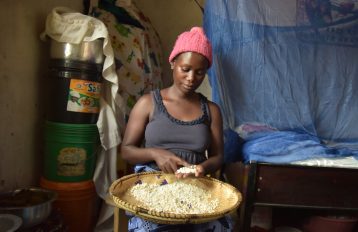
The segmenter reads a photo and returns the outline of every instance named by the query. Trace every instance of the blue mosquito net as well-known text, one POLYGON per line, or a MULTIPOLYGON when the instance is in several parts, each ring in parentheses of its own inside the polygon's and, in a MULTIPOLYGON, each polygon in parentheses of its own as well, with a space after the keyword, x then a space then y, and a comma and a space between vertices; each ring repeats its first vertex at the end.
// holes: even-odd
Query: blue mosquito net
POLYGON ((213 46, 213 65, 209 72, 209 78, 212 89, 213 99, 221 108, 224 120, 226 161, 234 161, 242 158, 246 161, 253 160, 275 162, 287 162, 315 157, 357 156, 358 142, 358 2, 354 0, 232 0, 207 0, 205 4, 204 21, 204 29, 213 46), (238 142, 241 138, 245 143, 238 142))

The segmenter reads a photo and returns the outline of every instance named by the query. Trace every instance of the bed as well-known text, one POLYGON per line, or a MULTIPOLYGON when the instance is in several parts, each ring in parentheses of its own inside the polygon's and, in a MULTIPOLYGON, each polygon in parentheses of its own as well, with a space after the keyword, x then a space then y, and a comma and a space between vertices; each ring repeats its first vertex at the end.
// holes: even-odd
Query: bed
POLYGON ((225 162, 243 162, 243 174, 237 173, 236 177, 242 185, 244 201, 240 209, 240 223, 241 231, 249 231, 251 214, 254 206, 269 206, 278 207, 354 211, 358 211, 357 195, 358 191, 356 181, 358 177, 358 125, 357 121, 358 109, 358 64, 358 4, 346 5, 346 0, 332 1, 296 0, 282 1, 268 0, 264 1, 256 0, 249 1, 243 0, 223 1, 207 0, 205 5, 204 28, 213 46, 213 64, 208 74, 212 90, 212 98, 220 107, 223 114, 224 127, 238 133, 244 140, 243 151, 235 149, 236 144, 229 144, 235 139, 228 137, 224 143, 230 147, 225 150, 225 162), (246 137, 240 134, 239 128, 250 123, 255 132, 259 129, 261 133, 246 137), (338 164, 331 161, 341 159, 342 163, 338 164))
MULTIPOLYGON (((239 188, 243 196, 243 201, 238 212, 240 231, 250 231, 254 208, 258 206, 286 209, 304 209, 308 211, 314 211, 321 210, 328 213, 340 215, 348 213, 352 213, 358 216, 358 186, 356 182, 358 175, 358 161, 355 150, 338 147, 328 146, 315 137, 302 132, 292 131, 279 131, 274 128, 256 123, 242 125, 234 131, 224 130, 226 163, 223 168, 226 180, 239 188), (239 162, 234 162, 227 158, 240 157, 239 162), (231 165, 236 163, 240 165, 231 165)), ((295 223, 302 227, 302 223, 295 223)))

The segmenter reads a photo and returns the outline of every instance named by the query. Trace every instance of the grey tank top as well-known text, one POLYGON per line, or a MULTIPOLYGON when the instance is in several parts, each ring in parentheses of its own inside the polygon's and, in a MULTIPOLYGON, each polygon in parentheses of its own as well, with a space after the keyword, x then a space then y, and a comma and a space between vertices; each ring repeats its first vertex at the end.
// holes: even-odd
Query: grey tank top
MULTIPOLYGON (((151 119, 147 125, 145 132, 145 146, 166 149, 171 151, 191 164, 198 164, 206 160, 205 152, 209 146, 210 142, 210 112, 208 106, 207 99, 200 93, 202 115, 198 118, 192 121, 182 121, 175 118, 170 115, 164 105, 159 88, 151 92, 153 100, 154 108, 153 114, 151 119)), ((154 162, 149 165, 156 169, 154 162)))

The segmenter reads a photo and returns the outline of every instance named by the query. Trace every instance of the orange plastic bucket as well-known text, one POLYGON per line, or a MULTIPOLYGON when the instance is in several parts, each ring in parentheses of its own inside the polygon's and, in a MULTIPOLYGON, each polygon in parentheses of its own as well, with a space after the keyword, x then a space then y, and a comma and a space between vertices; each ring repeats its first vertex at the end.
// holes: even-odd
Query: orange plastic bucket
POLYGON ((70 182, 70 183, 50 181, 42 177, 40 180, 40 186, 46 189, 53 190, 58 193, 58 197, 56 201, 54 201, 53 206, 56 209, 58 209, 62 216, 65 224, 68 228, 68 232, 89 232, 94 230, 96 220, 97 212, 97 197, 94 184, 92 180, 88 181, 78 182, 70 182))

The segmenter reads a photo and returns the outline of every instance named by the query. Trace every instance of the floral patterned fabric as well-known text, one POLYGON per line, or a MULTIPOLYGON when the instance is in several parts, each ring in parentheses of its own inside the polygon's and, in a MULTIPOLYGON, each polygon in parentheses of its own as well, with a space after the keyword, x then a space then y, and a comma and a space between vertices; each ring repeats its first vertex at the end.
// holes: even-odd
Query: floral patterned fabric
POLYGON ((140 96, 154 89, 162 87, 162 51, 159 36, 151 24, 150 20, 133 4, 120 6, 107 0, 102 0, 97 7, 93 7, 92 15, 100 20, 107 26, 115 56, 116 66, 116 71, 119 78, 119 94, 124 98, 124 111, 125 117, 128 117, 130 111, 140 96))

